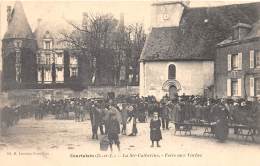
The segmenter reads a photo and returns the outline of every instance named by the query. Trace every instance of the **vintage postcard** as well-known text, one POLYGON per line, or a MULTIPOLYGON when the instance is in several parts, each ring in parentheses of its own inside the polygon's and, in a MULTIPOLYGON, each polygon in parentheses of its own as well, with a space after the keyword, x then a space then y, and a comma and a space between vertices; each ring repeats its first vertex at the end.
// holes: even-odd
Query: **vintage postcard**
POLYGON ((189 0, 89 0, 0 0, 0 88, 0 166, 45 166, 106 165, 141 166, 145 165, 184 166, 260 166, 260 1, 243 1, 189 0))

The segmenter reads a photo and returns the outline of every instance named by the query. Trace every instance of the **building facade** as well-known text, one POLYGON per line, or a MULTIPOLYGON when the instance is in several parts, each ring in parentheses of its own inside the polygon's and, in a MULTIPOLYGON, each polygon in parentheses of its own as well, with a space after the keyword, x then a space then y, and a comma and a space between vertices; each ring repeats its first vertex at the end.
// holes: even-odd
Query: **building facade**
MULTIPOLYGON (((257 54, 256 50, 252 51, 253 47, 250 47, 251 44, 257 46, 257 41, 246 43, 240 43, 225 47, 219 45, 217 50, 217 44, 228 38, 235 28, 235 36, 247 34, 251 26, 246 24, 251 24, 257 21, 260 7, 259 3, 253 3, 212 7, 190 8, 187 3, 179 2, 158 2, 152 5, 153 9, 153 16, 152 29, 146 42, 140 58, 140 96, 146 96, 153 95, 158 99, 162 98, 166 94, 173 98, 177 95, 205 95, 209 97, 217 96, 220 97, 226 96, 227 88, 227 79, 229 85, 233 82, 227 78, 237 74, 238 79, 234 86, 243 86, 243 79, 249 79, 245 82, 249 83, 250 78, 253 85, 252 78, 239 77, 243 74, 239 71, 242 66, 238 66, 241 62, 241 56, 246 57, 251 51, 251 54, 257 54), (228 72, 226 59, 228 54, 236 54, 237 67, 234 72, 228 72), (241 55, 239 47, 245 47, 248 49, 243 51, 248 52, 241 55), (247 23, 235 26, 233 26, 240 21, 247 23)), ((243 96, 245 89, 237 90, 237 94, 243 96)), ((245 65, 243 62, 243 69, 247 68, 245 65)), ((254 68, 252 71, 254 72, 258 69, 254 68)), ((229 87, 228 92, 232 93, 229 87)), ((251 91, 248 88, 247 92, 251 91)))
POLYGON ((260 21, 258 21, 252 25, 240 23, 233 27, 233 31, 230 38, 227 39, 217 45, 217 51, 215 73, 215 91, 216 95, 220 97, 237 98, 244 98, 253 99, 260 96, 260 32, 260 21))
POLYGON ((17 1, 12 9, 9 5, 7 9, 7 17, 8 27, 6 32, 2 41, 3 70, 2 81, 3 81, 2 88, 4 90, 31 88, 61 88, 73 86, 73 80, 76 86, 78 86, 77 80, 79 71, 79 51, 66 48, 65 44, 59 41, 59 35, 58 28, 39 19, 38 25, 33 33, 27 19, 21 2, 17 1))
POLYGON ((180 30, 180 25, 183 19, 183 15, 187 12, 188 5, 180 2, 168 3, 159 3, 153 4, 154 12, 154 21, 152 30, 149 35, 142 53, 140 61, 140 96, 145 96, 152 95, 159 99, 167 94, 174 99, 175 94, 198 95, 203 95, 205 89, 213 85, 214 77, 214 63, 212 55, 199 52, 195 55, 192 55, 190 51, 184 54, 178 48, 182 38, 180 30))

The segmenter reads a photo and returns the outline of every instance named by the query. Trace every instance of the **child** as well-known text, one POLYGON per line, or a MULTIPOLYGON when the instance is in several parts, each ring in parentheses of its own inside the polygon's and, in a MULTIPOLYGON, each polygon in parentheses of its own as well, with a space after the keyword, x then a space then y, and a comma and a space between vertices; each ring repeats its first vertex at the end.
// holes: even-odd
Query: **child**
POLYGON ((150 122, 150 138, 152 142, 151 148, 152 147, 154 147, 154 141, 158 142, 157 143, 157 147, 160 147, 159 142, 162 138, 161 130, 160 129, 161 125, 161 121, 158 116, 158 112, 154 112, 153 117, 150 122))

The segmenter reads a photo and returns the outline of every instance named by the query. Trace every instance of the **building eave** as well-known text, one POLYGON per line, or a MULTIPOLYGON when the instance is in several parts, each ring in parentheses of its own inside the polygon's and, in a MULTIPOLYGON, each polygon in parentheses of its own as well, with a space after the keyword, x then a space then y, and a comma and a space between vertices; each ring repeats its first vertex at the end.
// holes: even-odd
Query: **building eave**
POLYGON ((214 61, 214 59, 163 59, 149 60, 141 59, 143 60, 139 60, 139 62, 170 62, 177 61, 175 62, 186 61, 214 61))
POLYGON ((252 42, 259 40, 260 40, 260 37, 254 37, 245 39, 239 40, 235 40, 228 43, 222 44, 217 44, 217 48, 228 47, 229 46, 241 44, 245 43, 252 42))

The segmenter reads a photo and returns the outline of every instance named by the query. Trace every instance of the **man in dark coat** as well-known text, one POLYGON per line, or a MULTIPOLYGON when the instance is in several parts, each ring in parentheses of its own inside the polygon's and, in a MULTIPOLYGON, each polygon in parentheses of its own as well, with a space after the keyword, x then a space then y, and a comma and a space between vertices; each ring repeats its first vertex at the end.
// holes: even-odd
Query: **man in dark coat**
POLYGON ((98 133, 97 135, 98 128, 101 124, 101 111, 98 105, 98 103, 94 103, 96 104, 93 104, 90 112, 90 116, 92 128, 92 139, 98 139, 98 133))
POLYGON ((151 118, 150 125, 150 139, 152 142, 151 148, 152 147, 154 147, 154 143, 156 140, 157 146, 158 147, 160 147, 159 142, 162 138, 161 130, 160 129, 161 125, 161 121, 158 116, 158 114, 159 113, 155 112, 152 119, 151 118))
POLYGON ((164 131, 166 129, 169 130, 169 110, 168 105, 165 104, 167 103, 162 103, 162 111, 161 115, 162 121, 162 127, 164 131))
POLYGON ((225 106, 223 101, 217 101, 217 103, 212 107, 212 111, 214 118, 213 117, 215 125, 216 124, 214 128, 214 133, 217 139, 221 141, 222 143, 227 138, 228 134, 228 129, 229 131, 228 124, 228 111, 225 106))
POLYGON ((108 125, 108 137, 110 145, 110 150, 113 151, 112 145, 113 145, 114 142, 117 146, 119 152, 120 150, 120 143, 118 134, 120 134, 120 125, 118 119, 117 121, 116 112, 115 114, 114 112, 110 114, 110 119, 108 125))
POLYGON ((137 127, 137 111, 135 107, 135 105, 131 104, 130 104, 128 108, 128 118, 129 116, 128 122, 129 124, 132 120, 133 127, 132 125, 132 133, 127 136, 136 136, 138 132, 137 127))
POLYGON ((122 118, 122 129, 121 133, 124 135, 126 135, 126 130, 128 115, 127 104, 125 103, 123 103, 122 106, 121 114, 122 118))

